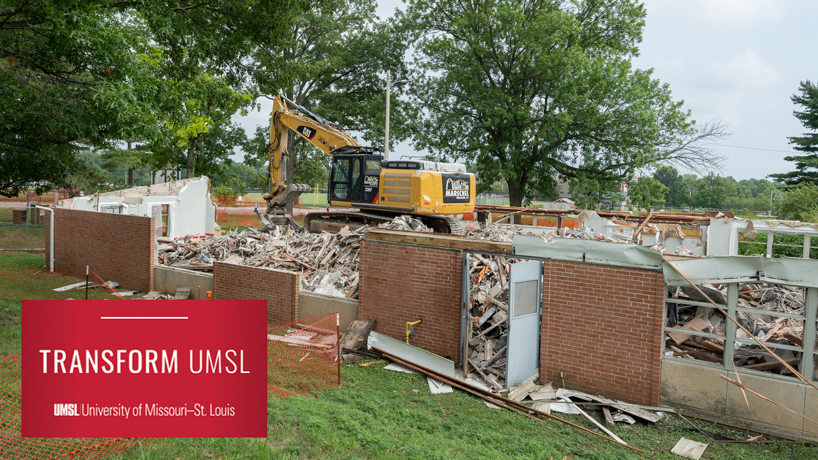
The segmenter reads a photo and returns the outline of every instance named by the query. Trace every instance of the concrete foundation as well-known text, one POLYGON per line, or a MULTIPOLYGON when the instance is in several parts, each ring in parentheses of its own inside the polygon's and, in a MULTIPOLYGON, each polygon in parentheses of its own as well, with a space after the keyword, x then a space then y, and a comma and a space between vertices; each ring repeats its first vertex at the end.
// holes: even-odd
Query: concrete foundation
POLYGON ((214 290, 213 274, 157 265, 154 268, 154 290, 170 294, 175 294, 177 289, 181 287, 190 288, 190 299, 206 299, 206 292, 214 290))
POLYGON ((703 414, 712 416, 715 421, 759 432, 769 432, 789 437, 797 437, 813 441, 818 440, 818 424, 805 419, 802 415, 818 421, 818 404, 814 396, 816 390, 800 382, 741 373, 741 383, 763 395, 772 399, 797 412, 791 412, 746 391, 747 401, 739 387, 719 377, 722 374, 737 382, 736 373, 700 364, 688 364, 678 360, 664 359, 662 365, 660 394, 661 404, 692 409, 703 414))
POLYGON ((351 322, 357 318, 358 314, 358 301, 320 295, 308 292, 301 292, 299 303, 299 318, 305 318, 338 312, 340 316, 340 331, 345 331, 351 322))

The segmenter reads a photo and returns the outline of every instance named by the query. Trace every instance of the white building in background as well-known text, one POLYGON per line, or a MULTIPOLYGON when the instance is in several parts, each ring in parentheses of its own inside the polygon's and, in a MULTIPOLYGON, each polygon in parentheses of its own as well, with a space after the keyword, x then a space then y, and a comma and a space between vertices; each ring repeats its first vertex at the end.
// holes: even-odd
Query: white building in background
POLYGON ((185 236, 208 236, 214 234, 216 218, 216 207, 210 199, 210 179, 204 176, 194 178, 79 197, 59 201, 57 207, 70 209, 152 217, 155 217, 156 237, 179 238, 185 236))

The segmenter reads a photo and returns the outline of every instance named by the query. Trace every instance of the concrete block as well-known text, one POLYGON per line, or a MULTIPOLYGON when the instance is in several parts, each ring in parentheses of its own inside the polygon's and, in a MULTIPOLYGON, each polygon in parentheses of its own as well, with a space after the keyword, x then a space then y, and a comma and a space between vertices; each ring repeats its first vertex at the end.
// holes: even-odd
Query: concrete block
POLYGON ((722 414, 726 412, 727 404, 727 387, 729 383, 719 377, 721 370, 696 364, 689 364, 673 360, 663 360, 662 367, 660 392, 661 402, 665 404, 686 406, 722 414))

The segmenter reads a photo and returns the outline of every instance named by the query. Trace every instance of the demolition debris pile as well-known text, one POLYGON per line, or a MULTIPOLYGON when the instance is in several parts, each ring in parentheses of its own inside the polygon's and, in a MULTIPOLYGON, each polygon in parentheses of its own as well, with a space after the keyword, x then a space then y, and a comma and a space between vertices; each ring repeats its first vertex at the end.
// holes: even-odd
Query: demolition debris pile
MULTIPOLYGON (((271 232, 252 227, 244 227, 227 235, 201 239, 188 237, 175 240, 159 238, 159 263, 173 267, 196 270, 212 270, 215 261, 257 267, 264 267, 301 273, 302 289, 324 295, 357 299, 359 277, 358 256, 362 240, 370 230, 367 226, 354 230, 344 229, 336 234, 302 234, 292 231, 287 227, 277 227, 271 232)), ((382 228, 431 232, 421 222, 408 217, 398 217, 391 222, 379 225, 382 228)))
MULTIPOLYGON (((536 233, 519 227, 507 225, 503 226, 491 225, 484 228, 477 228, 471 225, 465 232, 465 237, 487 240, 495 242, 511 242, 515 234, 533 235, 538 237, 546 243, 551 243, 557 238, 581 239, 624 244, 635 244, 631 235, 607 235, 586 229, 574 229, 565 227, 541 233, 536 233)), ((701 255, 693 253, 683 246, 677 247, 675 251, 669 251, 662 241, 649 248, 662 253, 685 256, 702 257, 701 255)), ((674 236, 684 240, 684 234, 679 226, 674 227, 672 231, 664 231, 651 224, 650 231, 657 235, 664 236, 674 236)), ((664 240, 661 236, 658 240, 664 240)))
POLYGON ((469 333, 468 342, 469 348, 468 359, 469 369, 473 369, 479 375, 472 375, 468 377, 483 381, 495 391, 505 390, 506 362, 506 353, 508 342, 509 317, 508 312, 509 280, 509 265, 520 260, 499 256, 484 256, 474 253, 469 253, 470 273, 471 325, 468 329, 469 333))
MULTIPOLYGON (((803 347, 804 314, 805 310, 804 289, 778 285, 749 283, 740 285, 736 316, 737 321, 790 365, 796 367, 800 362, 800 353, 783 347, 803 347)), ((668 295, 668 326, 678 328, 679 332, 667 332, 666 354, 716 363, 724 364, 724 339, 694 335, 690 332, 702 332, 724 337, 729 319, 716 309, 705 305, 708 301, 691 286, 670 287, 668 295)), ((733 363, 738 368, 790 375, 790 371, 774 357, 757 344, 741 329, 737 328, 733 363)), ((707 296, 726 310, 726 285, 700 285, 699 287, 707 296)))

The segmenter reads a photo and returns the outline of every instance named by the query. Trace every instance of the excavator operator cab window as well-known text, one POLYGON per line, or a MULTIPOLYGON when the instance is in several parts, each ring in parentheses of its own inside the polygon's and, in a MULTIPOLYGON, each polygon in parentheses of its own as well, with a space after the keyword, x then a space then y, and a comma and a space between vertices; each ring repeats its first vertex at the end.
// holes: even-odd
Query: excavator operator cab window
POLYGON ((333 168, 331 174, 329 197, 330 201, 346 201, 356 203, 373 201, 378 192, 377 179, 381 169, 380 155, 336 155, 333 159, 333 168), (374 176, 375 186, 372 186, 372 180, 370 176, 374 176), (365 176, 370 177, 369 182, 365 181, 365 176))
POLYGON ((354 166, 355 158, 345 158, 343 159, 336 159, 333 166, 331 182, 331 200, 346 200, 349 193, 350 169, 354 166))

